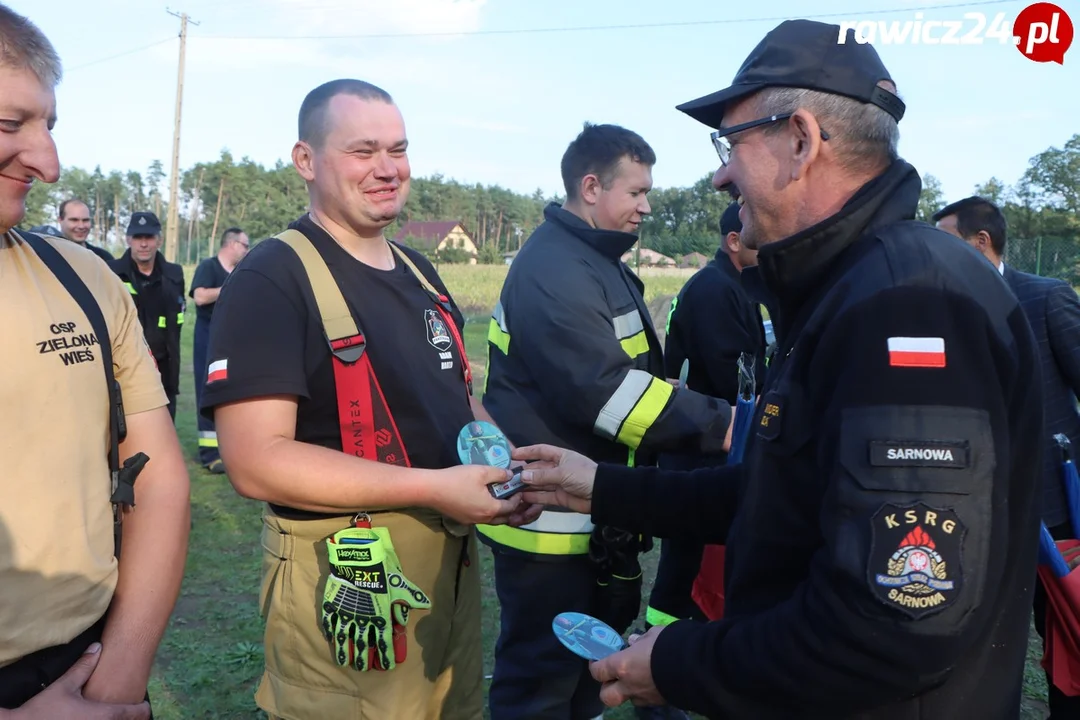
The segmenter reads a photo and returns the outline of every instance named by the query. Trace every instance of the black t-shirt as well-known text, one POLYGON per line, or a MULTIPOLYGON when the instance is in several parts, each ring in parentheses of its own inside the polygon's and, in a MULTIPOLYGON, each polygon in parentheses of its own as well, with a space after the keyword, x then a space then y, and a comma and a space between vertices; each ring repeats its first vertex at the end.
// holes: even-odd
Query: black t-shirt
MULTIPOLYGON (((210 334, 209 362, 226 361, 225 378, 207 384, 202 396, 202 414, 212 418, 213 406, 242 399, 279 394, 298 396, 296 440, 342 450, 332 358, 311 287, 299 258, 287 244, 272 238, 258 243, 230 276, 219 297, 210 334)), ((328 265, 367 341, 366 350, 413 467, 438 469, 461 464, 456 451, 457 434, 473 418, 462 371, 462 354, 455 341, 449 350, 439 348, 429 340, 429 318, 438 306, 400 259, 393 270, 381 271, 357 261, 306 216, 289 226, 306 234, 328 265)), ((450 295, 430 263, 416 251, 401 248, 442 294, 450 295)), ((305 511, 275 507, 274 511, 297 517, 319 517, 305 511)), ((465 320, 455 304, 452 313, 460 332, 465 320)))
MULTIPOLYGON (((197 267, 192 280, 189 296, 194 300, 194 290, 198 288, 205 288, 212 289, 222 287, 229 275, 216 256, 202 261, 197 267)), ((196 306, 196 316, 198 321, 210 322, 217 302, 196 306)))

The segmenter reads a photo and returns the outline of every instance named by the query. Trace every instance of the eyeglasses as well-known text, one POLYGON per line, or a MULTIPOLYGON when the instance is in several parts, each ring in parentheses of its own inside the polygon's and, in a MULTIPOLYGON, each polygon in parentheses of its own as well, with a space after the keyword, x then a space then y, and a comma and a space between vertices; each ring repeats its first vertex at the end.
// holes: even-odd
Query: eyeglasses
MULTIPOLYGON (((725 137, 754 128, 789 119, 795 113, 784 113, 755 120, 712 132, 710 136, 714 147, 721 161, 722 166, 726 166, 730 160, 731 147, 725 137)), ((829 140, 829 134, 822 129, 821 136, 824 141, 829 140)))

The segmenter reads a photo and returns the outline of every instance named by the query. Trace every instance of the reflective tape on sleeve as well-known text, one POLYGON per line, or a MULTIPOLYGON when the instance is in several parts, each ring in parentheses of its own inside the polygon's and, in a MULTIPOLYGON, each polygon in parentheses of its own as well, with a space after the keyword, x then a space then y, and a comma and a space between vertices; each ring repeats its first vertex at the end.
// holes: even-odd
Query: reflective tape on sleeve
POLYGON ((504 525, 492 526, 479 524, 478 531, 496 543, 528 553, 550 555, 582 555, 588 552, 590 535, 593 529, 593 524, 589 516, 577 513, 545 511, 537 521, 519 528, 515 528, 504 525))
POLYGON ((647 337, 644 331, 643 331, 631 337, 620 340, 620 344, 628 356, 633 359, 642 354, 649 352, 649 346, 647 337))
POLYGON ((641 370, 631 369, 618 388, 601 410, 594 424, 595 432, 606 439, 615 440, 631 448, 638 448, 645 433, 664 409, 674 390, 672 385, 641 370))
POLYGON ((504 311, 501 302, 497 303, 493 312, 489 326, 488 337, 488 342, 500 349, 504 355, 508 355, 510 339, 510 335, 507 328, 504 311))
POLYGON ((626 354, 632 359, 649 351, 648 340, 645 332, 645 328, 640 314, 636 309, 630 312, 613 318, 613 325, 616 337, 626 354))
POLYGON ((678 304, 678 297, 677 295, 672 298, 669 310, 666 317, 665 328, 665 333, 670 333, 670 327, 672 318, 678 304))
POLYGON ((616 337, 620 340, 630 337, 644 330, 644 326, 639 311, 635 310, 613 318, 613 325, 616 337))

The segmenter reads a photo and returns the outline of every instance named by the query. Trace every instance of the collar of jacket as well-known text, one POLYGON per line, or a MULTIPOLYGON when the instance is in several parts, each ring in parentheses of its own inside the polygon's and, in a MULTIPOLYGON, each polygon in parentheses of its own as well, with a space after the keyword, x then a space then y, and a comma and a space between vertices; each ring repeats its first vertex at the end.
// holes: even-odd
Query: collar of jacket
POLYGON ((566 210, 556 203, 550 203, 544 210, 545 219, 560 226, 572 235, 610 259, 617 261, 637 242, 639 236, 629 233, 593 228, 578 216, 566 210))
POLYGON ((862 186, 840 211, 826 219, 790 237, 766 245, 759 250, 758 266, 761 279, 782 308, 798 307, 827 277, 834 260, 867 232, 891 223, 915 217, 922 182, 915 168, 903 160, 897 158, 884 173, 862 186))
POLYGON ((149 276, 143 275, 132 257, 130 248, 128 248, 118 260, 119 266, 130 273, 132 277, 140 276, 145 277, 153 277, 157 275, 164 275, 165 264, 165 260, 160 251, 156 251, 153 269, 149 276))
POLYGON ((721 247, 717 250, 712 262, 722 273, 738 282, 740 277, 741 273, 735 266, 730 257, 721 247))

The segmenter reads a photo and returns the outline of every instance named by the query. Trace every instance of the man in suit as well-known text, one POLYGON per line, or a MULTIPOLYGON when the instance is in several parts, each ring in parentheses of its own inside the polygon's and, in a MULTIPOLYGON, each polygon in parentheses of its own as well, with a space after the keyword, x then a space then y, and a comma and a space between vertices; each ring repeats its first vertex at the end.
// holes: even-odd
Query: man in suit
MULTIPOLYGON (((983 254, 999 271, 1020 302, 1038 343, 1042 367, 1046 447, 1044 458, 1042 516, 1053 537, 1060 539, 1073 537, 1062 475, 1062 457, 1052 437, 1059 433, 1066 435, 1074 446, 1080 441, 1080 416, 1075 403, 1080 394, 1080 302, 1075 291, 1064 281, 1042 277, 1018 271, 1003 262, 1007 238, 1007 222, 997 205, 983 198, 972 196, 948 205, 932 217, 938 227, 962 239, 983 254)), ((1080 697, 1067 697, 1049 682, 1050 718, 1080 718, 1080 697)), ((1035 597, 1035 617, 1037 630, 1043 635, 1045 611, 1045 595, 1041 587, 1037 587, 1035 597)))

